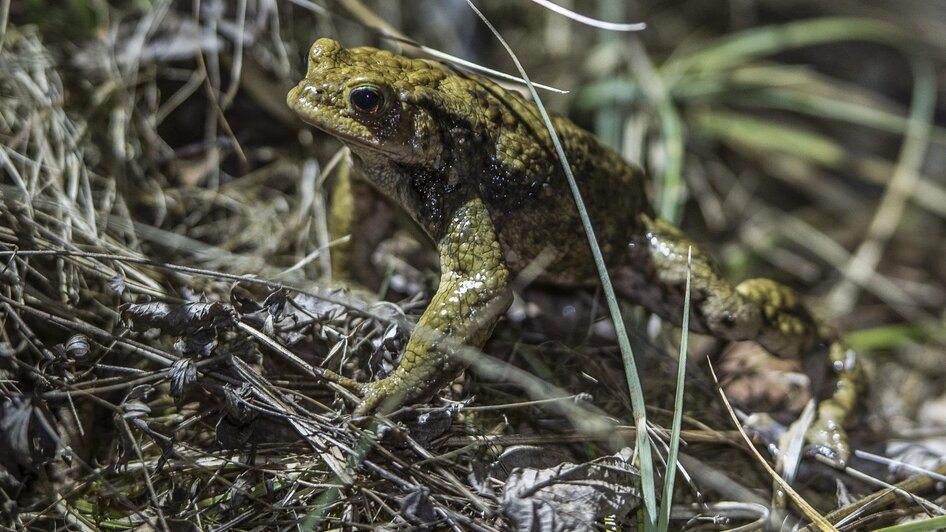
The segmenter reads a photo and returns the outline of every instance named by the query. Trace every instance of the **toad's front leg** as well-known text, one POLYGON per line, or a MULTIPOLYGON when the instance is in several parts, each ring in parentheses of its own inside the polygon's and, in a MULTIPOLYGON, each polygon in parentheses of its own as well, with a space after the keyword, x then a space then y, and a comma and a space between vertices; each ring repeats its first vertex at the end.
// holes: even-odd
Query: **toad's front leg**
POLYGON ((490 335, 495 324, 508 307, 511 299, 507 286, 509 275, 489 213, 480 199, 472 199, 458 209, 449 224, 445 235, 438 244, 442 271, 439 289, 421 317, 409 340, 399 365, 389 377, 364 385, 362 401, 355 410, 355 415, 390 412, 404 403, 426 399, 453 379, 467 365, 466 358, 457 354, 458 348, 481 348, 490 335))

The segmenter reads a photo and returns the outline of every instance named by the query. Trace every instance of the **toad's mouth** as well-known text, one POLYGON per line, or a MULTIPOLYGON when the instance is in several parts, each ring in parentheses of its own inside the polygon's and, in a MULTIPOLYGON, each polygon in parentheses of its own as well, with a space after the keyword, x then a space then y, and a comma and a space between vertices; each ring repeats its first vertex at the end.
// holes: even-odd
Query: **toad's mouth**
POLYGON ((381 141, 363 125, 353 119, 341 116, 331 104, 320 105, 321 97, 320 90, 304 81, 291 89, 287 97, 287 104, 299 118, 308 124, 324 132, 337 138, 342 142, 350 147, 357 149, 366 149, 388 155, 397 155, 396 151, 383 145, 381 141), (363 134, 355 130, 362 129, 363 134))

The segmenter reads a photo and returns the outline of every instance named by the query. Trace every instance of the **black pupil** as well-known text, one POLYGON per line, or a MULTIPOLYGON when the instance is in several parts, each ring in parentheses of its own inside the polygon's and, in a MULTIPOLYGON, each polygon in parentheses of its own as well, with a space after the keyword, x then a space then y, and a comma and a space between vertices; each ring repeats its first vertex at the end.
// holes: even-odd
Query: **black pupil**
POLYGON ((354 108, 360 111, 368 113, 376 113, 380 111, 383 103, 383 97, 381 93, 377 88, 371 87, 358 87, 353 90, 350 95, 350 100, 354 108))

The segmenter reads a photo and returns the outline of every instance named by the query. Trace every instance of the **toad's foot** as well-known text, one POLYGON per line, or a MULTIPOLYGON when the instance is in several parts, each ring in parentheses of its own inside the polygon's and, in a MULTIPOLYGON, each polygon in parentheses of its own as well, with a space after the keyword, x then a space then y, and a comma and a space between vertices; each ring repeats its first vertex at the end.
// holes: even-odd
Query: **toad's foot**
POLYGON ((850 454, 850 448, 845 430, 837 423, 830 419, 818 418, 809 428, 806 434, 807 452, 809 456, 819 455, 825 457, 834 468, 842 469, 846 467, 850 454))
POLYGON ((408 400, 408 391, 411 387, 406 385, 398 375, 392 375, 389 377, 381 380, 363 384, 361 391, 361 400, 356 407, 352 415, 356 418, 368 416, 372 414, 386 414, 392 412, 408 400))

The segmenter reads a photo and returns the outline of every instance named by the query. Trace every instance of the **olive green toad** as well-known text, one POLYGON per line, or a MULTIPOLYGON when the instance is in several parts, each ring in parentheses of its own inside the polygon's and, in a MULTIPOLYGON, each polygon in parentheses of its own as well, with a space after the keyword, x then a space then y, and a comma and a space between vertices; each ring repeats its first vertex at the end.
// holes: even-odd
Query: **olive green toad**
MULTIPOLYGON (((355 171, 402 208, 430 235, 440 254, 442 277, 437 293, 421 317, 397 369, 383 380, 354 385, 363 398, 355 413, 365 414, 428 398, 457 375, 464 365, 453 352, 457 344, 480 348, 510 301, 509 282, 541 254, 546 265, 540 280, 567 285, 593 285, 598 279, 584 231, 549 135, 534 104, 480 76, 370 48, 346 49, 334 40, 320 39, 311 46, 307 76, 288 94, 288 105, 306 122, 340 139, 351 149, 355 171)), ((766 279, 751 279, 734 286, 724 279, 712 262, 681 231, 656 216, 645 195, 643 172, 597 141, 594 136, 563 117, 553 116, 553 124, 561 139, 619 294, 677 325, 682 319, 688 249, 693 245, 690 329, 728 340, 754 340, 779 357, 821 356, 833 378, 833 390, 819 403, 817 418, 807 435, 811 449, 844 465, 849 452, 842 424, 853 409, 861 382, 858 360, 831 329, 816 320, 791 289, 766 279)))

